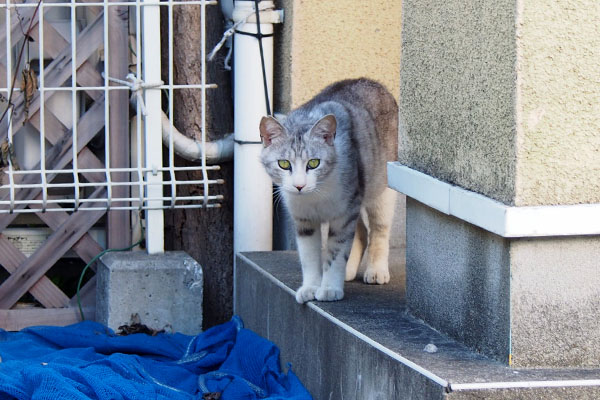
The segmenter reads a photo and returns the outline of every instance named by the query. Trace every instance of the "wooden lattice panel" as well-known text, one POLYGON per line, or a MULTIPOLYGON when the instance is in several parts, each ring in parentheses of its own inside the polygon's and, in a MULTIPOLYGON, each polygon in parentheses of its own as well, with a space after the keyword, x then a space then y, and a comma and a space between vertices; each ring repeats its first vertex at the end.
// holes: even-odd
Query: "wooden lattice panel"
MULTIPOLYGON (((223 179, 210 179, 208 171, 220 169, 218 165, 207 165, 206 152, 202 149, 197 165, 176 166, 174 130, 162 125, 166 117, 172 125, 176 90, 197 90, 200 121, 191 127, 200 131, 186 133, 199 146, 208 138, 206 130, 206 90, 218 87, 206 81, 204 16, 200 20, 201 29, 196 56, 201 55, 198 80, 174 81, 174 21, 168 20, 168 33, 160 33, 160 9, 197 7, 203 16, 207 5, 218 5, 217 1, 201 0, 161 3, 139 0, 124 3, 112 0, 100 5, 94 0, 39 2, 35 0, 5 1, 0 3, 0 94, 7 100, 14 76, 18 77, 15 87, 20 88, 21 71, 25 61, 17 62, 17 54, 24 38, 31 37, 30 45, 44 55, 38 63, 40 90, 32 89, 31 79, 25 79, 25 94, 17 89, 12 99, 11 118, 0 118, 0 144, 2 149, 16 149, 15 160, 23 157, 23 149, 28 146, 39 150, 39 156, 29 151, 20 171, 3 155, 0 164, 0 271, 0 301, 0 329, 18 329, 35 324, 63 325, 79 320, 76 302, 48 278, 58 269, 56 262, 68 252, 87 262, 103 249, 88 233, 93 225, 106 227, 106 248, 124 248, 132 243, 131 213, 145 212, 146 243, 150 252, 161 252, 164 248, 163 209, 219 207, 224 196, 209 193, 209 185, 221 185, 223 179), (15 226, 18 214, 33 213, 52 234, 32 255, 26 256, 2 232, 15 226), (137 100, 136 130, 129 131, 129 97, 132 93, 137 100), (168 72, 161 77, 161 45, 168 47, 168 72), (19 304, 24 295, 34 297, 37 308, 22 309, 19 304), (162 92, 167 93, 167 110, 161 110, 162 92), (70 102, 69 110, 55 108, 60 101, 70 102), (59 21, 52 12, 58 9, 66 10, 59 21), (168 130, 170 137, 164 143, 163 154, 163 133, 168 130), (33 137, 40 143, 21 144, 33 137), (181 175, 182 171, 201 173, 181 175), (71 26, 65 31, 65 21, 71 26)), ((95 279, 91 279, 81 292, 85 310, 93 316, 95 279)), ((32 62, 30 71, 35 71, 36 64, 32 62)), ((4 104, 0 98, 0 114, 4 104)))
MULTIPOLYGON (((53 211, 35 213, 53 232, 48 238, 31 256, 27 257, 4 236, 0 234, 0 264, 10 275, 0 286, 0 328, 14 330, 37 324, 63 325, 76 322, 80 319, 76 298, 70 298, 45 275, 70 249, 85 262, 89 261, 103 249, 88 232, 107 211, 85 209, 105 207, 106 187, 99 183, 106 181, 105 174, 97 171, 104 168, 104 162, 87 147, 91 140, 102 131, 105 125, 105 115, 104 92, 100 90, 87 90, 86 94, 90 102, 76 120, 78 180, 99 184, 86 198, 99 201, 82 203, 76 212, 59 211, 60 205, 55 203, 46 203, 45 208, 53 211), (28 292, 40 303, 38 307, 22 309, 16 306, 20 298, 28 292)), ((76 52, 74 61, 72 44, 61 35, 58 28, 49 20, 43 19, 44 54, 52 59, 44 68, 44 87, 57 88, 63 86, 72 79, 72 63, 76 64, 76 84, 81 87, 101 87, 105 83, 98 69, 89 60, 92 55, 99 54, 104 44, 104 16, 100 7, 88 7, 89 22, 76 36, 76 52)), ((20 92, 13 96, 14 112, 12 116, 12 139, 23 133, 26 126, 33 127, 46 139, 45 170, 62 170, 73 163, 73 128, 65 125, 48 107, 44 107, 44 119, 40 114, 42 101, 48 102, 58 91, 46 90, 42 99, 38 90, 28 102, 20 92)), ((40 37, 39 13, 34 16, 34 8, 24 8, 11 13, 11 46, 15 47, 23 36, 22 26, 28 26, 33 17, 33 27, 29 36, 35 40, 40 37)), ((13 175, 15 184, 32 184, 31 188, 14 188, 14 200, 40 200, 44 197, 43 188, 34 185, 40 183, 40 173, 13 175)), ((93 319, 95 296, 95 279, 91 278, 80 292, 85 314, 93 319)), ((2 213, 0 217, 0 233, 15 221, 17 213, 2 213)), ((6 140, 8 132, 6 118, 0 125, 0 140, 6 140)), ((7 64, 6 56, 0 56, 0 76, 6 76, 7 64)), ((0 200, 9 200, 8 185, 4 184, 0 189, 0 200)), ((0 43, 7 44, 7 30, 5 26, 0 32, 0 43)), ((53 182, 59 174, 46 173, 47 182, 53 182)), ((14 209, 25 208, 28 204, 15 204, 14 209)), ((121 114, 127 124, 127 112, 121 114)), ((39 170, 41 166, 39 162, 32 170, 39 170)), ((123 137, 124 141, 128 144, 128 137, 123 137)), ((46 6, 44 13, 52 8, 46 6)))

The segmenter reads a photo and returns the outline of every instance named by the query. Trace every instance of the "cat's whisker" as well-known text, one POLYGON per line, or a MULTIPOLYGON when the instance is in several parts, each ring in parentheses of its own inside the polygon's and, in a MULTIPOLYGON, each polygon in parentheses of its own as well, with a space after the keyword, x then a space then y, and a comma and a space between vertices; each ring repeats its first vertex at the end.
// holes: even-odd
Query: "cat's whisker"
POLYGON ((273 192, 274 204, 274 208, 278 207, 282 200, 282 198, 283 196, 281 187, 277 186, 273 192))

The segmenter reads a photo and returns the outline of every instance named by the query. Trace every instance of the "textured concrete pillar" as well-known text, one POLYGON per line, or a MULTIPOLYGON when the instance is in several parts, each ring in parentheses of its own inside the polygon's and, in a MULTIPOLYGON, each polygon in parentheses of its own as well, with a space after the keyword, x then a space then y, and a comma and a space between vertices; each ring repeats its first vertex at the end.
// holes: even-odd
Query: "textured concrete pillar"
POLYGON ((400 137, 399 159, 402 163, 432 176, 482 194, 507 204, 520 206, 592 203, 600 203, 600 82, 597 78, 600 74, 600 37, 597 33, 597 22, 600 17, 600 3, 594 0, 562 0, 552 2, 509 0, 465 2, 458 0, 404 0, 403 5, 403 26, 400 109, 404 122, 400 137))
POLYGON ((458 0, 404 0, 403 11, 400 113, 401 117, 399 161, 392 171, 396 188, 411 197, 407 207, 407 302, 416 315, 475 349, 515 366, 599 367, 600 273, 600 112, 600 36, 596 34, 600 5, 596 0, 561 0, 552 2, 512 0, 466 2, 458 0))
POLYGON ((521 367, 599 367, 600 353, 600 263, 598 255, 600 240, 597 236, 569 238, 504 238, 452 216, 440 212, 407 197, 407 257, 406 268, 407 300, 411 312, 443 332, 463 342, 473 349, 506 363, 512 358, 513 365, 521 367))

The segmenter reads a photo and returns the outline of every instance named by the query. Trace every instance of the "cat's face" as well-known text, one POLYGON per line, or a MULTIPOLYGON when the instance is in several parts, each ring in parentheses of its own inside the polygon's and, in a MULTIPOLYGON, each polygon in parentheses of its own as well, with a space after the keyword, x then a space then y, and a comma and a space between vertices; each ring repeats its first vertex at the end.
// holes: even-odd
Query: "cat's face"
POLYGON ((334 115, 327 115, 315 123, 297 124, 285 127, 272 117, 265 117, 261 120, 260 129, 264 147, 261 154, 261 160, 267 172, 278 186, 292 195, 301 195, 319 191, 320 186, 331 172, 335 164, 336 157, 333 143, 335 135, 336 121, 334 115))

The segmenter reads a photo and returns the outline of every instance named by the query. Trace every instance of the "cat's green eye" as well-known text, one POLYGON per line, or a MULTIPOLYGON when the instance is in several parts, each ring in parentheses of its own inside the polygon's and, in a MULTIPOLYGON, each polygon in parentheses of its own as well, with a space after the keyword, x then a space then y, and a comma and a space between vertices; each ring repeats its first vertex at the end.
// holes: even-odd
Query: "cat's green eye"
POLYGON ((291 168, 290 162, 287 160, 278 160, 278 163, 279 167, 285 170, 290 170, 291 168))
POLYGON ((308 166, 307 164, 308 169, 313 169, 317 168, 320 164, 320 160, 318 159, 310 159, 308 162, 308 166))

